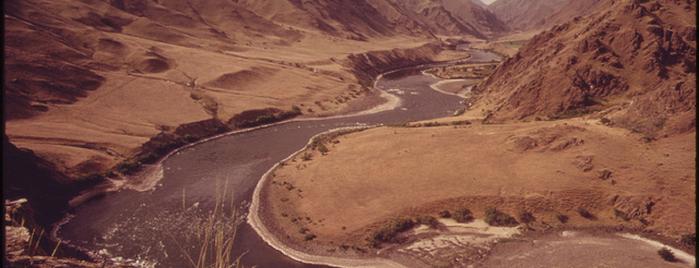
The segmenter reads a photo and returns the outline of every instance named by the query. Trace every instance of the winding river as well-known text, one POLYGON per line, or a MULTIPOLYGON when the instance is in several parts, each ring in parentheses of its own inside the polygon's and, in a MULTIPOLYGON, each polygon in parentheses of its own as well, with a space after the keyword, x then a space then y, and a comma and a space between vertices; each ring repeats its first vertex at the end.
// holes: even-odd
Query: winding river
MULTIPOLYGON (((198 228, 215 203, 215 191, 228 188, 236 206, 244 206, 249 203, 254 189, 262 175, 276 163, 303 147, 312 136, 335 128, 364 125, 391 124, 449 116, 462 107, 462 98, 437 92, 429 87, 440 80, 420 73, 421 69, 412 68, 387 74, 377 81, 376 87, 401 99, 400 105, 393 110, 370 114, 314 120, 293 121, 219 138, 184 149, 172 155, 163 162, 163 178, 154 190, 147 192, 124 190, 86 203, 72 211, 71 220, 60 228, 58 236, 64 240, 92 251, 108 255, 120 256, 137 261, 145 266, 166 267, 190 267, 182 250, 193 246, 198 228)), ((245 254, 242 259, 245 266, 270 267, 323 267, 300 263, 290 259, 266 244, 247 223, 242 223, 239 227, 235 241, 234 256, 245 254)), ((497 54, 476 50, 469 50, 471 57, 468 62, 483 62, 501 59, 497 54)))

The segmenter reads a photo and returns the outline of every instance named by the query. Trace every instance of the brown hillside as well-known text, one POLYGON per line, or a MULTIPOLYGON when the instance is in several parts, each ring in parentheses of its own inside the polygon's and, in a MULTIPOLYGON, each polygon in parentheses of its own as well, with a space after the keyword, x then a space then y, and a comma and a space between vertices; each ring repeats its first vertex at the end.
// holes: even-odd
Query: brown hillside
POLYGON ((56 171, 74 179, 100 174, 144 153, 144 144, 156 142, 168 150, 184 141, 160 142, 180 125, 213 120, 225 123, 246 111, 291 111, 295 115, 320 116, 347 113, 380 101, 376 93, 368 88, 375 72, 390 69, 393 64, 403 65, 432 61, 441 48, 432 49, 424 46, 435 41, 435 35, 452 35, 482 37, 505 29, 490 12, 470 2, 421 0, 408 2, 393 0, 329 0, 325 1, 267 0, 209 1, 199 0, 23 1, 13 0, 5 3, 6 77, 5 82, 6 132, 11 143, 22 149, 28 149, 54 165, 56 171), (381 59, 373 62, 362 62, 369 58, 381 59), (440 17, 439 23, 431 21, 436 16, 440 17))
POLYGON ((511 28, 515 30, 533 30, 542 29, 558 24, 566 22, 572 18, 589 14, 595 10, 597 5, 604 2, 599 0, 502 0, 498 0, 488 7, 494 14, 511 28))
POLYGON ((431 28, 434 33, 444 35, 452 35, 460 33, 465 33, 482 38, 500 32, 507 30, 507 26, 488 10, 477 4, 471 1, 449 0, 409 0, 405 1, 394 1, 405 9, 414 12, 413 16, 431 28))
POLYGON ((696 58, 696 28, 694 1, 647 1, 641 4, 637 1, 606 2, 600 11, 586 18, 578 18, 537 35, 513 57, 504 62, 491 77, 479 85, 475 91, 480 94, 479 109, 492 113, 490 119, 495 120, 569 117, 593 111, 601 111, 598 116, 605 116, 614 124, 651 135, 686 131, 694 128, 696 104, 696 82, 694 78, 696 58))

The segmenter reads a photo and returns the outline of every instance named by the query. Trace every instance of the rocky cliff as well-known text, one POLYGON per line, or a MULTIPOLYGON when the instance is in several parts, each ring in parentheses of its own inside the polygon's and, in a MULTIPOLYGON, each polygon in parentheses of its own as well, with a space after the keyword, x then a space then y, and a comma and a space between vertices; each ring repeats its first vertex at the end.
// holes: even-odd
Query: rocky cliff
POLYGON ((647 1, 625 0, 605 3, 599 11, 587 17, 579 17, 537 35, 513 57, 501 64, 494 74, 474 89, 480 96, 480 107, 490 114, 489 120, 560 118, 595 112, 609 123, 624 127, 653 136, 695 130, 696 84, 694 77, 696 70, 696 40, 695 1, 647 1))

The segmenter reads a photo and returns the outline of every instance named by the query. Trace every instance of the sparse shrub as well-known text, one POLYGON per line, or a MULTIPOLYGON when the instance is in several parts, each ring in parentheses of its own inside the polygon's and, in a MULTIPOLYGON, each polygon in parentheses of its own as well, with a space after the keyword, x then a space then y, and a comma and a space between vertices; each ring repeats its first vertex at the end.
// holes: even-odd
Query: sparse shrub
POLYGON ((306 152, 304 152, 304 154, 302 156, 302 160, 304 161, 308 161, 312 160, 312 155, 310 153, 306 152))
POLYGON ((273 122, 277 120, 277 117, 273 115, 265 114, 266 115, 262 115, 258 116, 255 120, 255 123, 259 124, 259 125, 272 123, 273 122))
POLYGON ((118 165, 116 169, 117 169, 118 172, 125 174, 131 174, 139 168, 139 164, 136 162, 132 160, 127 160, 118 165))
POLYGON ((485 220, 489 225, 494 226, 515 226, 519 224, 516 219, 509 215, 494 208, 490 208, 486 210, 485 216, 485 220))
POLYGON ((400 233, 408 230, 414 227, 415 223, 412 219, 401 218, 395 219, 389 221, 383 226, 376 231, 372 237, 371 242, 372 246, 377 247, 382 243, 388 243, 395 242, 396 236, 400 233))
POLYGON ((427 215, 423 216, 420 216, 415 219, 416 223, 426 225, 432 228, 435 228, 439 226, 439 222, 435 217, 427 215))
POLYGON ((559 212, 556 216, 556 217, 559 221, 560 222, 564 224, 568 222, 569 218, 568 216, 560 213, 559 212))
POLYGON ((301 114, 302 112, 301 108, 299 106, 293 105, 292 108, 291 112, 295 114, 301 114))
POLYGON ((597 218, 594 215, 587 210, 583 208, 578 208, 577 210, 578 214, 584 218, 591 220, 595 220, 597 218))
POLYGON ((460 223, 467 223, 473 221, 474 219, 472 212, 468 209, 467 208, 463 208, 457 210, 451 215, 453 219, 460 223))
POLYGON ((532 213, 528 212, 522 212, 519 216, 520 221, 526 224, 533 222, 536 220, 532 213))
POLYGON ((681 239, 680 240, 681 243, 688 246, 696 246, 696 233, 691 233, 693 234, 688 234, 682 235, 681 239))
POLYGON ((320 143, 317 146, 317 150, 323 154, 325 154, 329 152, 329 149, 324 145, 326 144, 320 143))
POLYGON ((439 213, 439 216, 442 218, 451 218, 452 215, 451 214, 448 210, 444 210, 439 213))
POLYGON ((672 252, 672 251, 667 248, 664 247, 659 250, 658 249, 658 253, 665 261, 672 262, 676 262, 677 260, 677 259, 672 252))
POLYGON ((152 152, 145 152, 138 156, 139 160, 139 162, 144 163, 153 163, 157 161, 160 157, 159 154, 152 152))
POLYGON ((314 240, 317 236, 311 233, 307 233, 309 234, 305 234, 304 239, 305 241, 309 241, 314 240))
POLYGON ((185 143, 190 143, 194 142, 198 140, 198 138, 189 134, 185 134, 182 138, 187 142, 185 143))
POLYGON ((471 123, 471 122, 467 120, 462 120, 464 121, 455 121, 451 122, 451 125, 455 126, 464 125, 470 125, 471 123))

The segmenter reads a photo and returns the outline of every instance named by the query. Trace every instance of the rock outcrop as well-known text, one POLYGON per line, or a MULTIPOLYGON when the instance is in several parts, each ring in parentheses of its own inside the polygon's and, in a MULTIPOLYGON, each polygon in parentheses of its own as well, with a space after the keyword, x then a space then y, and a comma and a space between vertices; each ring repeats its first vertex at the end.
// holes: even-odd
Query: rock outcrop
POLYGON ((652 136, 684 132, 695 129, 696 93, 695 69, 696 59, 696 38, 695 1, 644 1, 626 0, 606 3, 596 13, 584 18, 578 17, 567 23, 556 26, 536 36, 514 56, 501 64, 494 74, 474 89, 479 95, 479 107, 489 113, 489 120, 498 121, 513 119, 538 119, 572 117, 594 112, 610 124, 623 127, 652 136))

